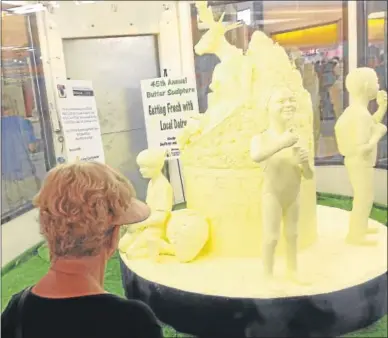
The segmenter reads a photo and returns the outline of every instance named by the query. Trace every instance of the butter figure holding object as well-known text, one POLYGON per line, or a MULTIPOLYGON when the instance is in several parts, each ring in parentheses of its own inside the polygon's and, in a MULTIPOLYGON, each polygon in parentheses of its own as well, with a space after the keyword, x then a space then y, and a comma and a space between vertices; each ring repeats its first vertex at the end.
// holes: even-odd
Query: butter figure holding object
POLYGON ((274 263, 275 251, 280 235, 281 222, 283 218, 286 242, 287 277, 294 281, 298 281, 297 275, 297 247, 299 212, 300 205, 299 197, 302 175, 307 179, 312 177, 312 168, 309 162, 309 155, 306 149, 300 146, 296 146, 299 138, 292 128, 293 120, 296 108, 296 101, 293 93, 287 87, 275 89, 269 99, 268 108, 269 126, 267 130, 252 139, 250 151, 251 157, 254 161, 261 164, 263 168, 262 207, 263 247, 263 261, 265 278, 272 277, 274 263))
POLYGON ((387 110, 387 93, 384 91, 379 91, 378 79, 375 71, 370 68, 364 67, 352 70, 346 78, 346 88, 349 93, 350 104, 339 118, 335 126, 335 133, 340 153, 345 157, 344 161, 353 190, 353 206, 350 217, 349 228, 347 239, 347 243, 358 245, 372 245, 376 244, 374 241, 366 238, 367 234, 376 233, 376 229, 368 229, 368 220, 373 205, 374 197, 374 167, 376 163, 377 155, 377 146, 382 137, 386 134, 387 130, 386 126, 381 123, 387 110), (375 114, 371 115, 368 109, 368 105, 370 101, 377 98, 379 107, 375 114))

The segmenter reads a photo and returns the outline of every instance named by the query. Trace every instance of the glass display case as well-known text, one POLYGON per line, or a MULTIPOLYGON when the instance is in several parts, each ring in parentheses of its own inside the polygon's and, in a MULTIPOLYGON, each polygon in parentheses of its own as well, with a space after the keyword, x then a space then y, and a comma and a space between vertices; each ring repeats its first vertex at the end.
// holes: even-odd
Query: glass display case
MULTIPOLYGON (((366 17, 367 24, 364 30, 364 34, 366 35, 366 61, 364 65, 373 68, 377 73, 380 85, 382 89, 387 90, 387 39, 387 3, 383 1, 366 1, 365 3, 366 7, 363 15, 366 17)), ((384 169, 388 169, 388 149, 387 138, 386 135, 379 145, 377 167, 384 169)), ((369 109, 376 110, 377 108, 377 102, 372 102, 369 109)), ((387 117, 385 117, 384 122, 387 126, 387 117)))
POLYGON ((1 203, 2 207, 1 218, 3 223, 31 209, 31 199, 38 191, 46 172, 53 164, 53 156, 51 128, 45 96, 42 92, 44 88, 44 78, 40 56, 40 50, 34 13, 30 14, 17 14, 13 13, 14 6, 2 4, 2 30, 1 77, 2 83, 1 116, 2 188, 1 203))
MULTIPOLYGON (((240 27, 225 34, 226 38, 232 45, 245 50, 254 31, 258 30, 264 32, 286 49, 290 56, 297 59, 298 66, 303 75, 305 87, 311 93, 314 110, 314 131, 316 160, 317 164, 335 164, 342 163, 342 156, 339 155, 334 135, 334 124, 346 105, 346 96, 344 92, 344 78, 347 68, 347 2, 333 1, 329 3, 290 1, 285 2, 263 1, 257 2, 244 1, 232 3, 216 2, 211 7, 217 13, 225 12, 224 20, 225 24, 238 21, 244 24, 240 27), (250 18, 248 24, 246 17, 249 12, 250 18), (319 17, 314 13, 319 12, 319 17)), ((207 106, 206 96, 209 91, 209 86, 214 68, 218 61, 215 55, 205 53, 201 55, 195 55, 195 62, 198 92, 201 112, 205 111, 207 106)), ((198 42, 208 28, 205 23, 199 22, 197 13, 193 5, 192 10, 192 31, 194 44, 198 42)))

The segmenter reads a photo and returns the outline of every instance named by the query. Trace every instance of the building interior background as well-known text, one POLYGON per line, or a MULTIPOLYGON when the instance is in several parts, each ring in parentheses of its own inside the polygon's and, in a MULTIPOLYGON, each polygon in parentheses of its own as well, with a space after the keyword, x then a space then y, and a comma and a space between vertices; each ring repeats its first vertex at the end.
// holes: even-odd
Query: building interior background
MULTIPOLYGON (((387 90, 387 3, 383 1, 359 1, 358 26, 350 33, 348 26, 348 1, 269 1, 209 1, 216 16, 226 13, 223 19, 224 23, 241 22, 240 27, 226 33, 227 40, 236 47, 246 50, 253 32, 257 30, 263 31, 287 50, 301 72, 305 88, 310 92, 313 105, 316 148, 315 165, 319 167, 343 165, 343 157, 339 154, 334 135, 334 124, 349 102, 343 83, 349 68, 349 35, 357 35, 358 66, 366 66, 375 69, 379 78, 381 88, 387 90)), ((50 113, 52 109, 47 98, 48 85, 42 57, 42 48, 47 48, 40 38, 36 7, 30 8, 28 3, 40 4, 24 1, 1 1, 1 77, 2 99, 1 134, 1 171, 2 175, 1 212, 2 227, 33 209, 31 202, 33 197, 37 193, 48 170, 56 165, 60 156, 54 144, 60 142, 51 120, 50 113), (16 128, 15 119, 24 121, 22 130, 16 128)), ((107 163, 120 170, 129 178, 136 182, 140 198, 144 197, 146 185, 139 176, 134 158, 146 145, 146 141, 140 91, 140 81, 147 78, 158 77, 162 72, 158 64, 158 40, 156 36, 131 34, 131 36, 63 39, 67 78, 92 80, 95 88, 102 132, 102 136, 107 163), (119 119, 112 118, 116 112, 119 119), (120 129, 125 123, 128 127, 120 129)), ((197 55, 193 54, 200 113, 205 112, 213 70, 219 61, 214 54, 197 55)), ((194 46, 207 30, 206 24, 199 21, 195 6, 191 3, 191 33, 194 46)), ((379 145, 377 168, 383 170, 385 177, 388 166, 387 135, 379 145)), ((79 1, 79 9, 86 5, 91 16, 98 1, 79 1)), ((376 110, 376 102, 371 102, 371 111, 376 110)), ((62 1, 52 2, 63 6, 62 1)))

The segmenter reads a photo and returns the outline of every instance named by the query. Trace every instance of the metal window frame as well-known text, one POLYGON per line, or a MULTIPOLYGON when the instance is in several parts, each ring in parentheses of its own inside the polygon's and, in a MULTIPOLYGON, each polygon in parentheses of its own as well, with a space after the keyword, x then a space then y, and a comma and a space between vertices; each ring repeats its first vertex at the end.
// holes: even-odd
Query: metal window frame
POLYGON ((357 27, 356 25, 357 33, 357 67, 365 67, 368 63, 368 20, 367 5, 366 1, 356 1, 357 11, 357 27))
MULTIPOLYGON (((356 19, 355 13, 356 13, 354 6, 356 2, 343 0, 342 3, 342 18, 341 33, 343 49, 343 78, 345 78, 354 63, 352 59, 354 57, 354 53, 350 52, 357 46, 357 40, 351 32, 352 25, 353 25, 356 19)), ((337 158, 319 157, 315 156, 314 163, 315 166, 336 166, 344 164, 343 157, 337 158)), ((349 103, 348 94, 345 87, 345 81, 343 81, 343 106, 346 107, 349 103)))

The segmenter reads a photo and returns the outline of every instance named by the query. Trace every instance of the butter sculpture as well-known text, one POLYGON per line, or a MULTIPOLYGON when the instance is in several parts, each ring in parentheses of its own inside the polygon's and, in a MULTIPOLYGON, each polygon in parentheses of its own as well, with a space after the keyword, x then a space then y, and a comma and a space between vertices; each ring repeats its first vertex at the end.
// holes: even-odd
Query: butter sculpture
POLYGON ((165 152, 159 149, 149 149, 139 153, 137 160, 142 176, 150 180, 148 185, 146 202, 151 210, 151 214, 148 219, 135 225, 128 227, 128 231, 121 239, 119 243, 119 250, 126 253, 129 258, 137 257, 150 256, 154 259, 157 259, 160 253, 174 254, 174 250, 171 244, 164 240, 166 223, 171 213, 173 205, 173 191, 170 184, 162 172, 164 164, 165 152))
POLYGON ((283 220, 287 249, 287 276, 297 282, 297 247, 299 212, 300 207, 299 196, 302 176, 307 179, 313 179, 313 171, 309 156, 308 150, 299 144, 301 138, 294 129, 294 116, 297 108, 294 94, 286 87, 274 89, 269 99, 268 104, 269 127, 261 134, 253 137, 250 150, 251 156, 255 162, 262 163, 263 171, 263 182, 261 195, 262 217, 262 228, 264 276, 268 278, 273 276, 273 270, 275 251, 280 236, 281 222, 283 220))
POLYGON ((208 220, 203 217, 193 210, 187 209, 179 210, 173 212, 167 226, 167 230, 166 237, 173 246, 175 251, 175 255, 180 262, 189 262, 195 259, 199 254, 208 240, 209 236, 209 225, 208 220))
POLYGON ((209 226, 207 220, 194 211, 190 210, 181 210, 172 212, 173 202, 173 190, 171 185, 162 172, 165 158, 165 150, 159 149, 148 149, 139 153, 137 160, 142 176, 150 181, 148 185, 146 201, 151 210, 151 214, 148 219, 140 223, 130 226, 119 242, 119 250, 126 253, 128 259, 149 257, 154 260, 159 260, 160 255, 174 255, 182 262, 187 262, 193 260, 200 252, 208 240, 209 226))
POLYGON ((367 238, 367 234, 375 233, 376 229, 368 229, 368 220, 373 205, 374 197, 374 167, 376 163, 378 141, 386 134, 387 130, 385 125, 381 123, 387 110, 387 93, 384 91, 379 91, 378 79, 376 73, 373 69, 364 67, 355 69, 350 72, 346 78, 346 88, 349 93, 350 104, 338 119, 335 128, 336 137, 340 153, 345 157, 344 161, 353 190, 353 206, 350 217, 347 241, 352 244, 361 245, 372 245, 377 243, 367 238), (367 108, 370 101, 377 98, 379 108, 372 116, 367 108))
POLYGON ((220 63, 216 65, 213 74, 212 81, 209 87, 211 92, 208 96, 208 108, 205 119, 206 130, 215 125, 238 106, 249 101, 250 93, 250 84, 249 77, 251 73, 249 65, 243 56, 243 51, 228 43, 225 37, 225 33, 240 26, 240 23, 234 23, 227 25, 223 24, 224 12, 218 21, 215 22, 211 8, 212 7, 208 7, 206 1, 197 1, 196 6, 199 16, 200 21, 206 24, 209 28, 195 47, 195 51, 197 55, 214 54, 220 59, 220 63))
MULTIPOLYGON (((290 88, 294 94, 298 109, 293 120, 294 126, 304 143, 311 160, 314 156, 313 121, 312 106, 309 93, 304 89, 300 73, 293 65, 284 49, 275 43, 262 32, 257 31, 253 35, 246 54, 236 52, 234 47, 222 47, 223 55, 218 50, 219 40, 213 39, 214 46, 209 46, 205 49, 202 39, 195 48, 196 52, 211 51, 217 50, 221 60, 220 66, 225 65, 224 74, 214 72, 212 82, 222 84, 213 87, 212 98, 205 116, 189 123, 178 140, 182 151, 181 158, 185 180, 187 207, 209 217, 211 226, 209 243, 206 248, 206 254, 211 257, 256 257, 262 254, 261 242, 262 234, 262 204, 261 189, 264 177, 261 167, 250 158, 250 145, 252 137, 261 133, 268 127, 267 103, 265 98, 272 92, 284 87, 290 88), (226 97, 223 91, 228 86, 233 87, 235 91, 229 91, 226 97), (229 69, 223 61, 228 59, 234 61, 229 64, 229 69), (235 72, 240 74, 237 82, 234 77, 235 72), (240 88, 244 88, 245 95, 241 94, 240 88), (227 109, 224 102, 229 102, 227 109), (225 51, 230 51, 228 56, 225 51)), ((313 244, 316 238, 316 193, 314 180, 301 177, 300 205, 304 212, 300 214, 298 246, 303 249, 313 244)), ((285 242, 281 237, 277 252, 284 253, 285 242)), ((200 5, 200 20, 205 21, 201 16, 206 1, 200 5)), ((206 11, 209 20, 210 14, 206 11)))
POLYGON ((312 103, 313 115, 313 122, 314 144, 314 150, 316 155, 319 145, 319 141, 321 128, 320 123, 321 123, 320 116, 320 103, 319 82, 318 76, 312 63, 308 63, 303 65, 302 75, 304 88, 310 93, 312 103))
MULTIPOLYGON (((216 53, 221 61, 212 78, 212 92, 207 113, 191 119, 179 137, 187 210, 173 211, 166 223, 165 239, 174 249, 176 257, 164 257, 158 262, 130 259, 120 255, 128 268, 122 270, 129 295, 136 288, 136 297, 146 301, 166 323, 187 333, 197 336, 275 337, 320 336, 336 337, 372 322, 386 314, 381 300, 386 293, 386 227, 370 220, 370 224, 380 227, 378 245, 367 249, 345 243, 349 212, 340 209, 316 205, 316 191, 313 167, 314 151, 314 116, 311 96, 317 95, 315 78, 301 79, 311 68, 298 69, 283 48, 259 31, 254 32, 246 53, 229 45, 224 36, 227 25, 214 21, 206 2, 196 2, 201 21, 208 22, 209 30, 195 48, 197 53, 216 53), (179 307, 179 314, 166 316, 166 312, 179 307), (182 325, 173 319, 177 317, 190 319, 182 325), (214 325, 221 313, 225 319, 221 325, 214 325), (303 86, 311 80, 311 94, 303 86), (203 315, 192 317, 193 312, 203 315)), ((376 96, 377 86, 374 77, 367 86, 357 87, 363 82, 350 80, 364 95, 350 95, 359 99, 356 111, 363 119, 361 123, 345 112, 342 116, 350 116, 342 129, 352 127, 357 132, 355 138, 345 130, 341 150, 348 158, 347 167, 355 175, 358 192, 362 190, 374 163, 368 160, 358 177, 357 170, 375 150, 377 141, 383 134, 383 127, 369 119, 366 107, 370 99, 376 96), (372 144, 361 152, 360 145, 372 144)), ((381 108, 374 118, 381 122, 386 97, 381 93, 377 95, 381 108)), ((358 195, 358 214, 371 210, 361 209, 362 193, 358 195)), ((353 229, 367 226, 355 222, 353 229)), ((370 204, 373 196, 369 193, 370 204)))

